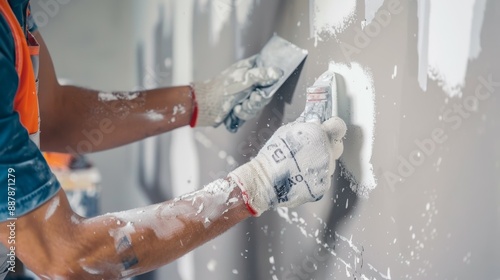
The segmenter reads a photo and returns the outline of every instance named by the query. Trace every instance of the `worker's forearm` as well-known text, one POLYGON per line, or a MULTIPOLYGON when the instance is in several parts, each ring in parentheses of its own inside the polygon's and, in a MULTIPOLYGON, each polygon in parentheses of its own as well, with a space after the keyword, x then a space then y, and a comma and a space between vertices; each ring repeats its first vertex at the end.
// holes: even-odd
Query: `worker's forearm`
POLYGON ((193 105, 193 99, 191 88, 187 86, 164 88, 145 91, 105 93, 72 86, 63 86, 58 88, 61 92, 54 103, 51 110, 42 110, 47 116, 41 115, 42 121, 41 145, 43 150, 50 151, 76 153, 80 154, 104 150, 122 145, 171 130, 189 124, 192 115, 193 105))
MULTIPOLYGON (((42 206, 17 220, 16 253, 28 267, 42 278, 53 279, 117 279, 130 277, 152 270, 168 263, 222 233, 237 223, 250 216, 241 196, 240 189, 228 180, 219 179, 201 190, 168 202, 117 213, 112 213, 89 219, 83 219, 73 214, 63 191, 42 206)), ((3 243, 7 246, 8 234, 7 226, 2 224, 0 235, 3 243)))
POLYGON ((106 278, 129 277, 149 271, 172 261, 223 232, 249 216, 238 187, 234 187, 226 180, 219 180, 212 183, 202 190, 169 202, 113 214, 109 214, 81 222, 81 240, 86 244, 92 244, 94 240, 99 246, 88 246, 90 254, 79 263, 84 271, 95 273, 96 279, 106 278))

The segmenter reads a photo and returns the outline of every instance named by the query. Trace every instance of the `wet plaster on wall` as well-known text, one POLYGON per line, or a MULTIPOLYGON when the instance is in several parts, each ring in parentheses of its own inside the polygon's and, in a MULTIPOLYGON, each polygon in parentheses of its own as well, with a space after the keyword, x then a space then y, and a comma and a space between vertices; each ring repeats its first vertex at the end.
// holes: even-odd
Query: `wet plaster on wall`
POLYGON ((371 162, 373 147, 375 124, 375 92, 373 84, 373 79, 370 70, 357 63, 353 63, 349 66, 339 63, 330 63, 329 70, 333 71, 337 74, 337 92, 334 98, 336 107, 334 114, 340 116, 346 123, 348 128, 344 145, 344 151, 340 160, 342 168, 342 174, 348 178, 351 183, 351 187, 358 195, 366 197, 376 186, 376 179, 371 162))
POLYGON ((310 5, 309 9, 310 17, 310 35, 315 41, 315 46, 317 46, 317 42, 326 40, 336 36, 337 34, 342 32, 355 20, 356 14, 356 0, 310 0, 310 5))
POLYGON ((422 90, 427 91, 427 78, 434 80, 449 97, 461 97, 465 82, 469 60, 477 58, 481 52, 480 35, 483 22, 486 0, 464 0, 450 8, 449 3, 440 1, 418 0, 418 23, 419 27, 418 36, 419 69, 418 76, 419 83, 422 90))

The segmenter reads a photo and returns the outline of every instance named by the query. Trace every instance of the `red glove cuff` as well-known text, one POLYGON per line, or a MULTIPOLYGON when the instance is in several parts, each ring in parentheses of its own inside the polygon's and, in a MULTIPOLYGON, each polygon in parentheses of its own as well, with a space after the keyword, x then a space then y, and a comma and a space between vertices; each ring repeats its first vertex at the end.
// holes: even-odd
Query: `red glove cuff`
POLYGON ((242 196, 246 206, 248 210, 251 214, 253 216, 257 216, 258 212, 254 209, 253 209, 249 203, 249 199, 248 195, 246 191, 242 191, 242 196))
POLYGON ((191 119, 189 124, 192 128, 196 126, 196 124, 198 117, 198 106, 194 89, 192 85, 190 85, 191 94, 192 98, 192 114, 191 119))

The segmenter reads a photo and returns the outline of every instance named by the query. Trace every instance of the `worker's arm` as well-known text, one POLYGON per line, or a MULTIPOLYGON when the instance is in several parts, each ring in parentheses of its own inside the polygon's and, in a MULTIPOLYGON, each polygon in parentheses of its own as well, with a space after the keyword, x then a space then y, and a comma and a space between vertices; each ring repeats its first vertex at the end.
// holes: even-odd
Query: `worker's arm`
POLYGON ((41 128, 41 150, 77 153, 93 152, 115 147, 190 124, 194 126, 219 126, 235 107, 237 117, 246 120, 255 116, 269 101, 261 97, 259 88, 273 84, 281 77, 280 69, 270 68, 260 68, 255 66, 255 57, 238 62, 214 78, 203 82, 194 82, 192 85, 131 92, 104 92, 73 86, 59 84, 50 55, 40 33, 36 31, 35 35, 40 45, 40 71, 39 75, 41 128))
POLYGON ((15 221, 15 244, 8 244, 10 231, 8 227, 10 222, 0 223, 0 238, 7 248, 14 245, 16 254, 27 267, 43 279, 118 279, 131 277, 155 269, 172 261, 198 246, 222 233, 250 215, 242 199, 240 189, 226 180, 217 180, 199 191, 185 196, 179 199, 159 204, 117 213, 113 213, 89 219, 84 219, 74 214, 69 205, 65 193, 61 190, 56 196, 40 207, 15 221))
MULTIPOLYGON (((44 279, 113 279, 133 276, 154 269, 175 259, 223 232, 252 214, 257 216, 273 207, 295 207, 308 202, 319 200, 330 186, 336 160, 341 155, 346 127, 342 120, 334 117, 323 124, 313 123, 294 123, 281 127, 265 145, 254 159, 230 173, 227 179, 219 179, 206 186, 201 190, 169 202, 83 220, 73 213, 62 190, 54 197, 36 209, 20 217, 15 223, 15 250, 20 259, 32 270, 44 279)), ((0 239, 7 247, 11 234, 8 221, 0 224, 0 239)))

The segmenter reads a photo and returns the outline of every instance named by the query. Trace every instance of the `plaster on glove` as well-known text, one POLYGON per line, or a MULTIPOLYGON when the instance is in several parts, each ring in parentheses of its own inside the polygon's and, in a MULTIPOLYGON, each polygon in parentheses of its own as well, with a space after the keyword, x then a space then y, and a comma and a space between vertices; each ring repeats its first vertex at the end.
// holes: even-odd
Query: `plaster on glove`
POLYGON ((346 132, 346 125, 340 118, 334 117, 321 124, 317 122, 294 122, 280 127, 259 152, 255 158, 228 174, 238 185, 241 189, 246 203, 253 215, 258 216, 268 209, 276 207, 295 207, 305 203, 320 200, 331 184, 331 177, 335 169, 335 162, 343 152, 343 144, 342 140, 346 132))
MULTIPOLYGON (((273 67, 256 67, 256 61, 257 55, 251 57, 237 62, 225 70, 216 77, 202 82, 194 82, 192 85, 196 99, 197 115, 193 115, 193 119, 190 124, 192 127, 199 126, 210 126, 217 127, 224 121, 237 105, 243 106, 248 98, 259 94, 259 88, 270 86, 280 79, 283 73, 280 69, 273 67)), ((242 110, 238 108, 239 112, 243 112, 241 120, 247 120, 254 116, 268 103, 262 102, 258 105, 253 101, 253 105, 250 110, 246 107, 242 110)), ((240 114, 233 114, 238 117, 240 114)))

